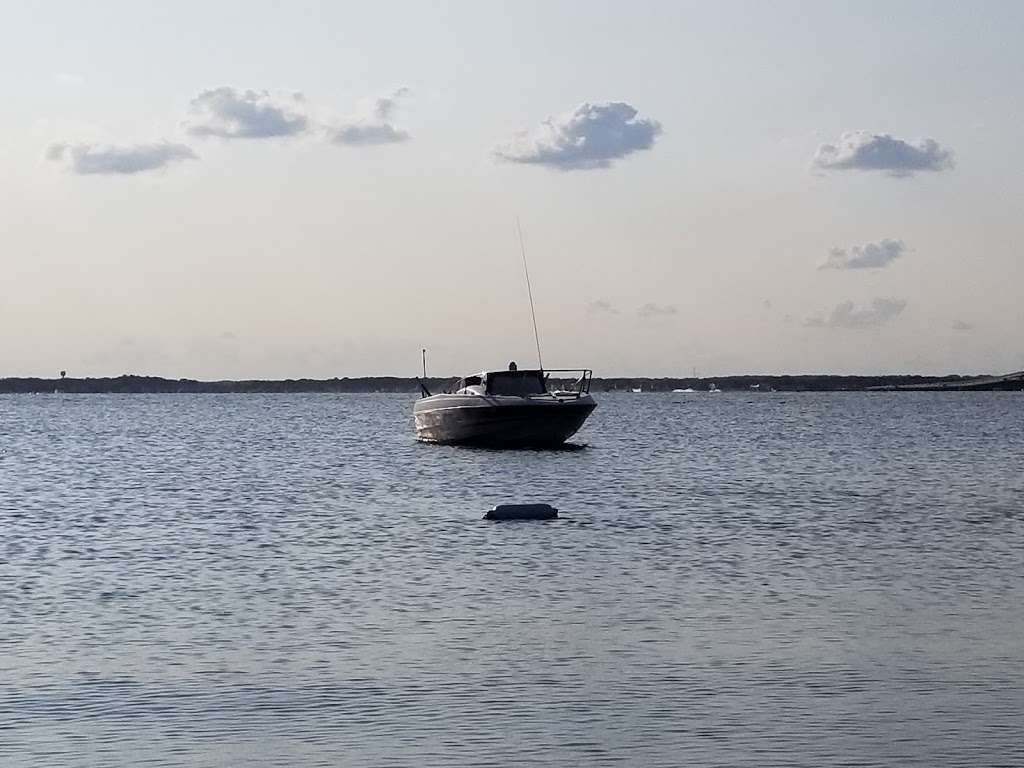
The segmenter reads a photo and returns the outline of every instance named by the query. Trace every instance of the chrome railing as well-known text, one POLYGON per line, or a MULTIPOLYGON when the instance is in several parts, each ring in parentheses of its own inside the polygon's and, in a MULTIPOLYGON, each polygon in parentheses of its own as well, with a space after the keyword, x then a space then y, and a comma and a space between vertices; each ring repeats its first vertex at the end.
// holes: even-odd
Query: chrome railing
POLYGON ((591 369, 579 368, 568 368, 566 369, 544 369, 545 388, 550 392, 557 392, 567 394, 574 394, 579 397, 585 394, 589 395, 593 373, 591 369), (552 374, 563 374, 566 373, 579 374, 572 378, 554 377, 554 384, 569 384, 569 388, 552 386, 552 374))
MULTIPOLYGON (((590 392, 593 373, 591 369, 579 368, 563 368, 561 369, 544 369, 539 372, 543 374, 544 389, 547 394, 552 394, 556 392, 563 396, 570 395, 580 397, 590 392), (552 374, 573 374, 572 377, 552 376, 552 374)), ((449 382, 442 390, 442 394, 454 394, 465 382, 467 378, 460 377, 449 382)), ((429 396, 423 382, 419 383, 424 396, 429 396)), ((536 372, 535 370, 520 370, 519 373, 536 372)))

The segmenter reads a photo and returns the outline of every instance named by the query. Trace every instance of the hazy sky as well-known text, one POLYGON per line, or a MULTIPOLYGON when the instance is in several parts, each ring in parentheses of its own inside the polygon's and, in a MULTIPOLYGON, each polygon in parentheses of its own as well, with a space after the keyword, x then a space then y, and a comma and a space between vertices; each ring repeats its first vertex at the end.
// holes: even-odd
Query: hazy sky
POLYGON ((16 2, 5 1, 0 37, 4 107, 0 135, 0 376, 147 374, 212 378, 415 374, 427 346, 432 374, 457 374, 536 358, 514 223, 522 219, 546 364, 552 367, 588 365, 599 375, 715 375, 746 372, 1000 372, 1024 368, 1024 3, 602 3, 16 2))

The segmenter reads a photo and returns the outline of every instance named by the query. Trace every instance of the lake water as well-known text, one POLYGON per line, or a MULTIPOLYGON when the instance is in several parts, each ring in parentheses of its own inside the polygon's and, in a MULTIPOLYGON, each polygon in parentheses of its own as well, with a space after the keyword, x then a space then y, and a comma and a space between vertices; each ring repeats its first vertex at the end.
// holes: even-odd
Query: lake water
POLYGON ((649 766, 1021 766, 1024 757, 1024 395, 1010 393, 602 395, 574 450, 505 452, 420 445, 412 437, 410 397, 388 395, 0 396, 0 764, 6 768, 72 766, 649 766), (508 501, 545 501, 560 508, 563 519, 544 523, 491 523, 479 519, 488 506, 508 501))

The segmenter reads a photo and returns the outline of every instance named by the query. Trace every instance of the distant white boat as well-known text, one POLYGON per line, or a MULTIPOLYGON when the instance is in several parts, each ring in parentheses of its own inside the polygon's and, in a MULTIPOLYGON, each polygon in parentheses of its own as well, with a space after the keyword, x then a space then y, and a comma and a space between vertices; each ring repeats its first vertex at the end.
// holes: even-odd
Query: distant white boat
POLYGON ((642 393, 642 387, 638 387, 640 388, 634 388, 630 389, 631 393, 642 393))
POLYGON ((686 388, 684 389, 673 389, 672 392, 675 393, 693 393, 697 391, 692 388, 686 388))

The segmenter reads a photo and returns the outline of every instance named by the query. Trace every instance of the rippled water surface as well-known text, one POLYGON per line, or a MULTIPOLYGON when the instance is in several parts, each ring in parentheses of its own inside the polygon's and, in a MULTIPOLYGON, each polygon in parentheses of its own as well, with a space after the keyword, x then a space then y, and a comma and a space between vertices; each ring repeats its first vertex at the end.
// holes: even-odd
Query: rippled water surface
POLYGON ((420 445, 413 441, 408 396, 0 396, 0 766, 604 766, 1024 766, 1024 396, 1008 392, 893 395, 603 395, 575 450, 505 452, 420 445), (548 501, 560 508, 563 520, 541 523, 489 523, 479 519, 488 506, 506 501, 548 501))

